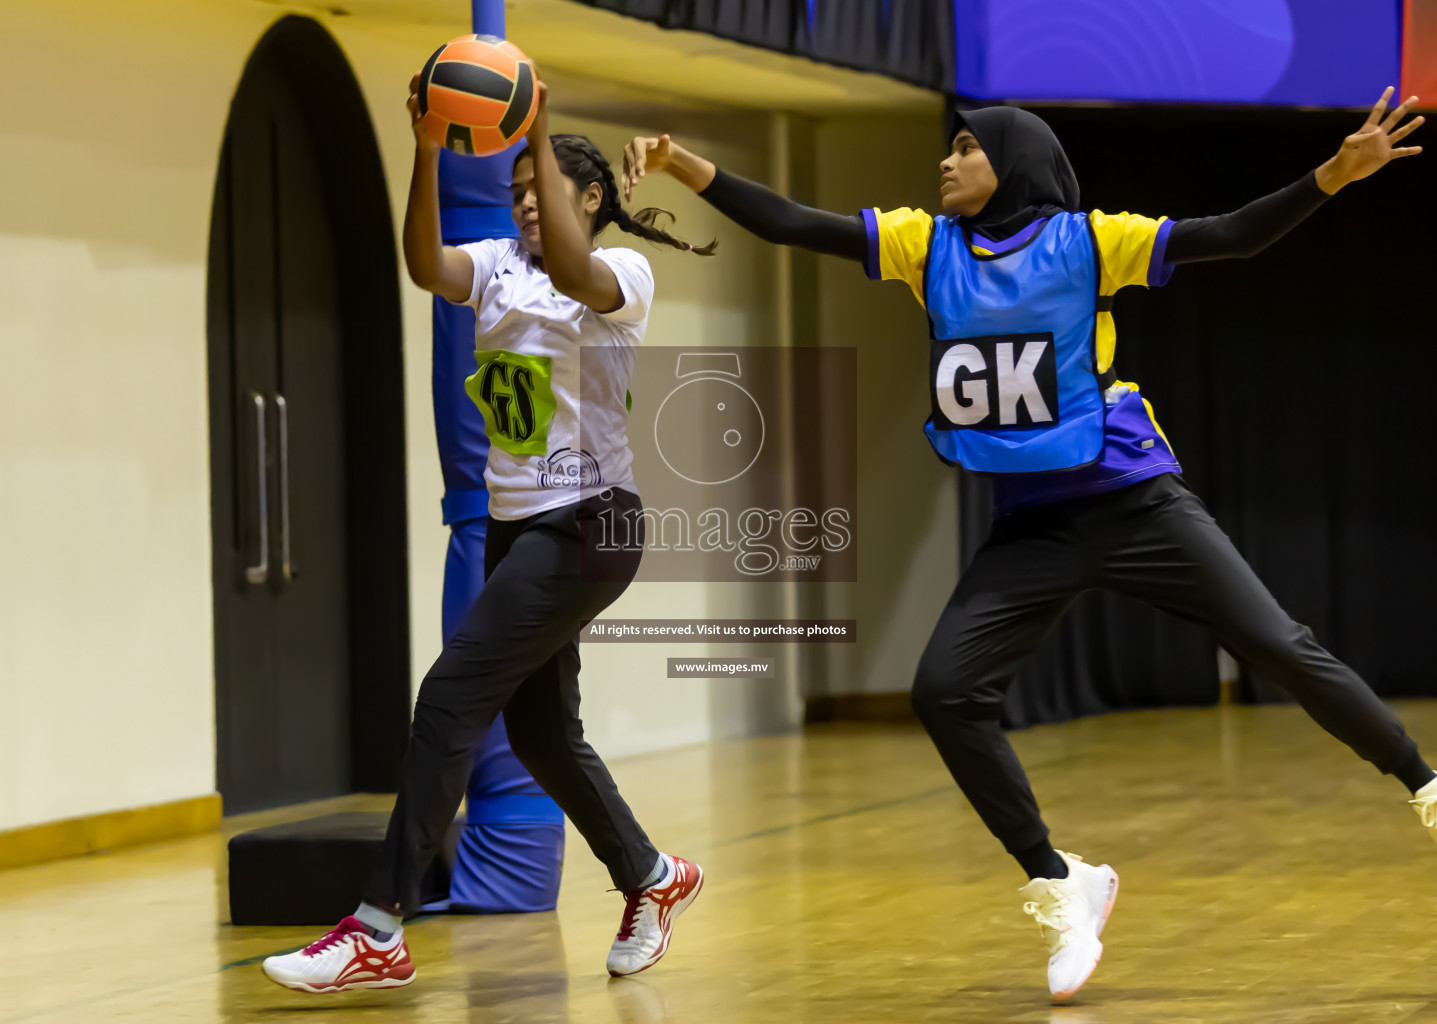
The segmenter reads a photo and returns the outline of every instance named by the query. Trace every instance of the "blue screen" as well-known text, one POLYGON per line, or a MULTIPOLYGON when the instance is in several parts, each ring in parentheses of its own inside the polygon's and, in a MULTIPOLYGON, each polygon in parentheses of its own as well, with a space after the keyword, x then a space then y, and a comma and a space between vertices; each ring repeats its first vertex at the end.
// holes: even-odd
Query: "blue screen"
POLYGON ((955 0, 957 92, 980 99, 1203 102, 1225 102, 1325 106, 1369 106, 1387 85, 1397 85, 1400 67, 1401 0, 955 0))

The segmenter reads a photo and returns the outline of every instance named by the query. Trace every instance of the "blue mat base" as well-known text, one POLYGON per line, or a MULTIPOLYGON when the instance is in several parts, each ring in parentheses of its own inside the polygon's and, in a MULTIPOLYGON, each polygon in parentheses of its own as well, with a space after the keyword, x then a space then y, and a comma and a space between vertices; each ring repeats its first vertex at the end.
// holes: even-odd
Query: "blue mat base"
POLYGON ((459 914, 532 913, 552 910, 556 906, 564 851, 564 824, 538 823, 470 824, 460 831, 450 879, 449 898, 425 904, 425 911, 459 914))

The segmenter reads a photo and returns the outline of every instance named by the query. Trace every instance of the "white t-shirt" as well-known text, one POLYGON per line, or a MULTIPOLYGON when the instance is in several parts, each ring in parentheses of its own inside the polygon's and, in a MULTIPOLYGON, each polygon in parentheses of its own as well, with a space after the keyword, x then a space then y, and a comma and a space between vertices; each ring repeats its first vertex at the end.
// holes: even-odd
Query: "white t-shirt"
POLYGON ((476 373, 466 381, 466 391, 483 413, 490 444, 485 474, 491 516, 503 520, 518 519, 573 503, 613 487, 635 491, 627 433, 627 394, 637 347, 642 342, 654 291, 652 272, 644 256, 627 248, 598 248, 593 253, 613 271, 624 297, 621 308, 603 315, 557 291, 516 240, 484 240, 460 246, 474 261, 475 281, 468 303, 476 307, 476 373))

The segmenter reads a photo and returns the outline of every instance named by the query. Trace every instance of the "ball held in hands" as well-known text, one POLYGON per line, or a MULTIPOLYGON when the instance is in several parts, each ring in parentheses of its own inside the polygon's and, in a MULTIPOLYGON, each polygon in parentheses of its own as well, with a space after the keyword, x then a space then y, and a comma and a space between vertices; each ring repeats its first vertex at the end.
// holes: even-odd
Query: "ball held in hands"
POLYGON ((540 94, 537 72, 532 61, 514 44, 489 35, 468 35, 455 38, 434 52, 417 77, 412 90, 422 127, 432 141, 464 155, 484 156, 502 152, 523 137, 538 114, 540 94))

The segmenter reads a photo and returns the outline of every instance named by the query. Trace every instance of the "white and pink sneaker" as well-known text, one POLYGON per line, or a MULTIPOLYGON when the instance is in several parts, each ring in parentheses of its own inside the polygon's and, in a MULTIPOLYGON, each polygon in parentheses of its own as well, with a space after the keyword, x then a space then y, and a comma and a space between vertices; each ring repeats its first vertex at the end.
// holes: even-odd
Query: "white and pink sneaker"
POLYGON ((293 990, 311 993, 327 993, 358 989, 402 987, 414 981, 416 974, 400 929, 384 942, 376 941, 357 918, 347 916, 318 942, 296 952, 266 958, 261 967, 271 981, 293 990))
POLYGON ((671 865, 666 879, 657 885, 625 895, 626 905, 619 929, 607 959, 607 968, 610 975, 617 977, 638 973, 657 963, 668 949, 675 919, 692 903, 702 887, 704 874, 698 865, 679 858, 662 855, 671 865))
POLYGON ((1033 879, 1019 891, 1027 898, 1022 910, 1038 922, 1049 952, 1048 977, 1051 996, 1056 1002, 1068 999, 1085 984, 1101 959, 1104 947, 1099 938, 1115 903, 1119 882, 1117 874, 1109 865, 1088 865, 1077 855, 1057 851, 1066 863, 1069 871, 1068 877, 1061 879, 1033 879))

